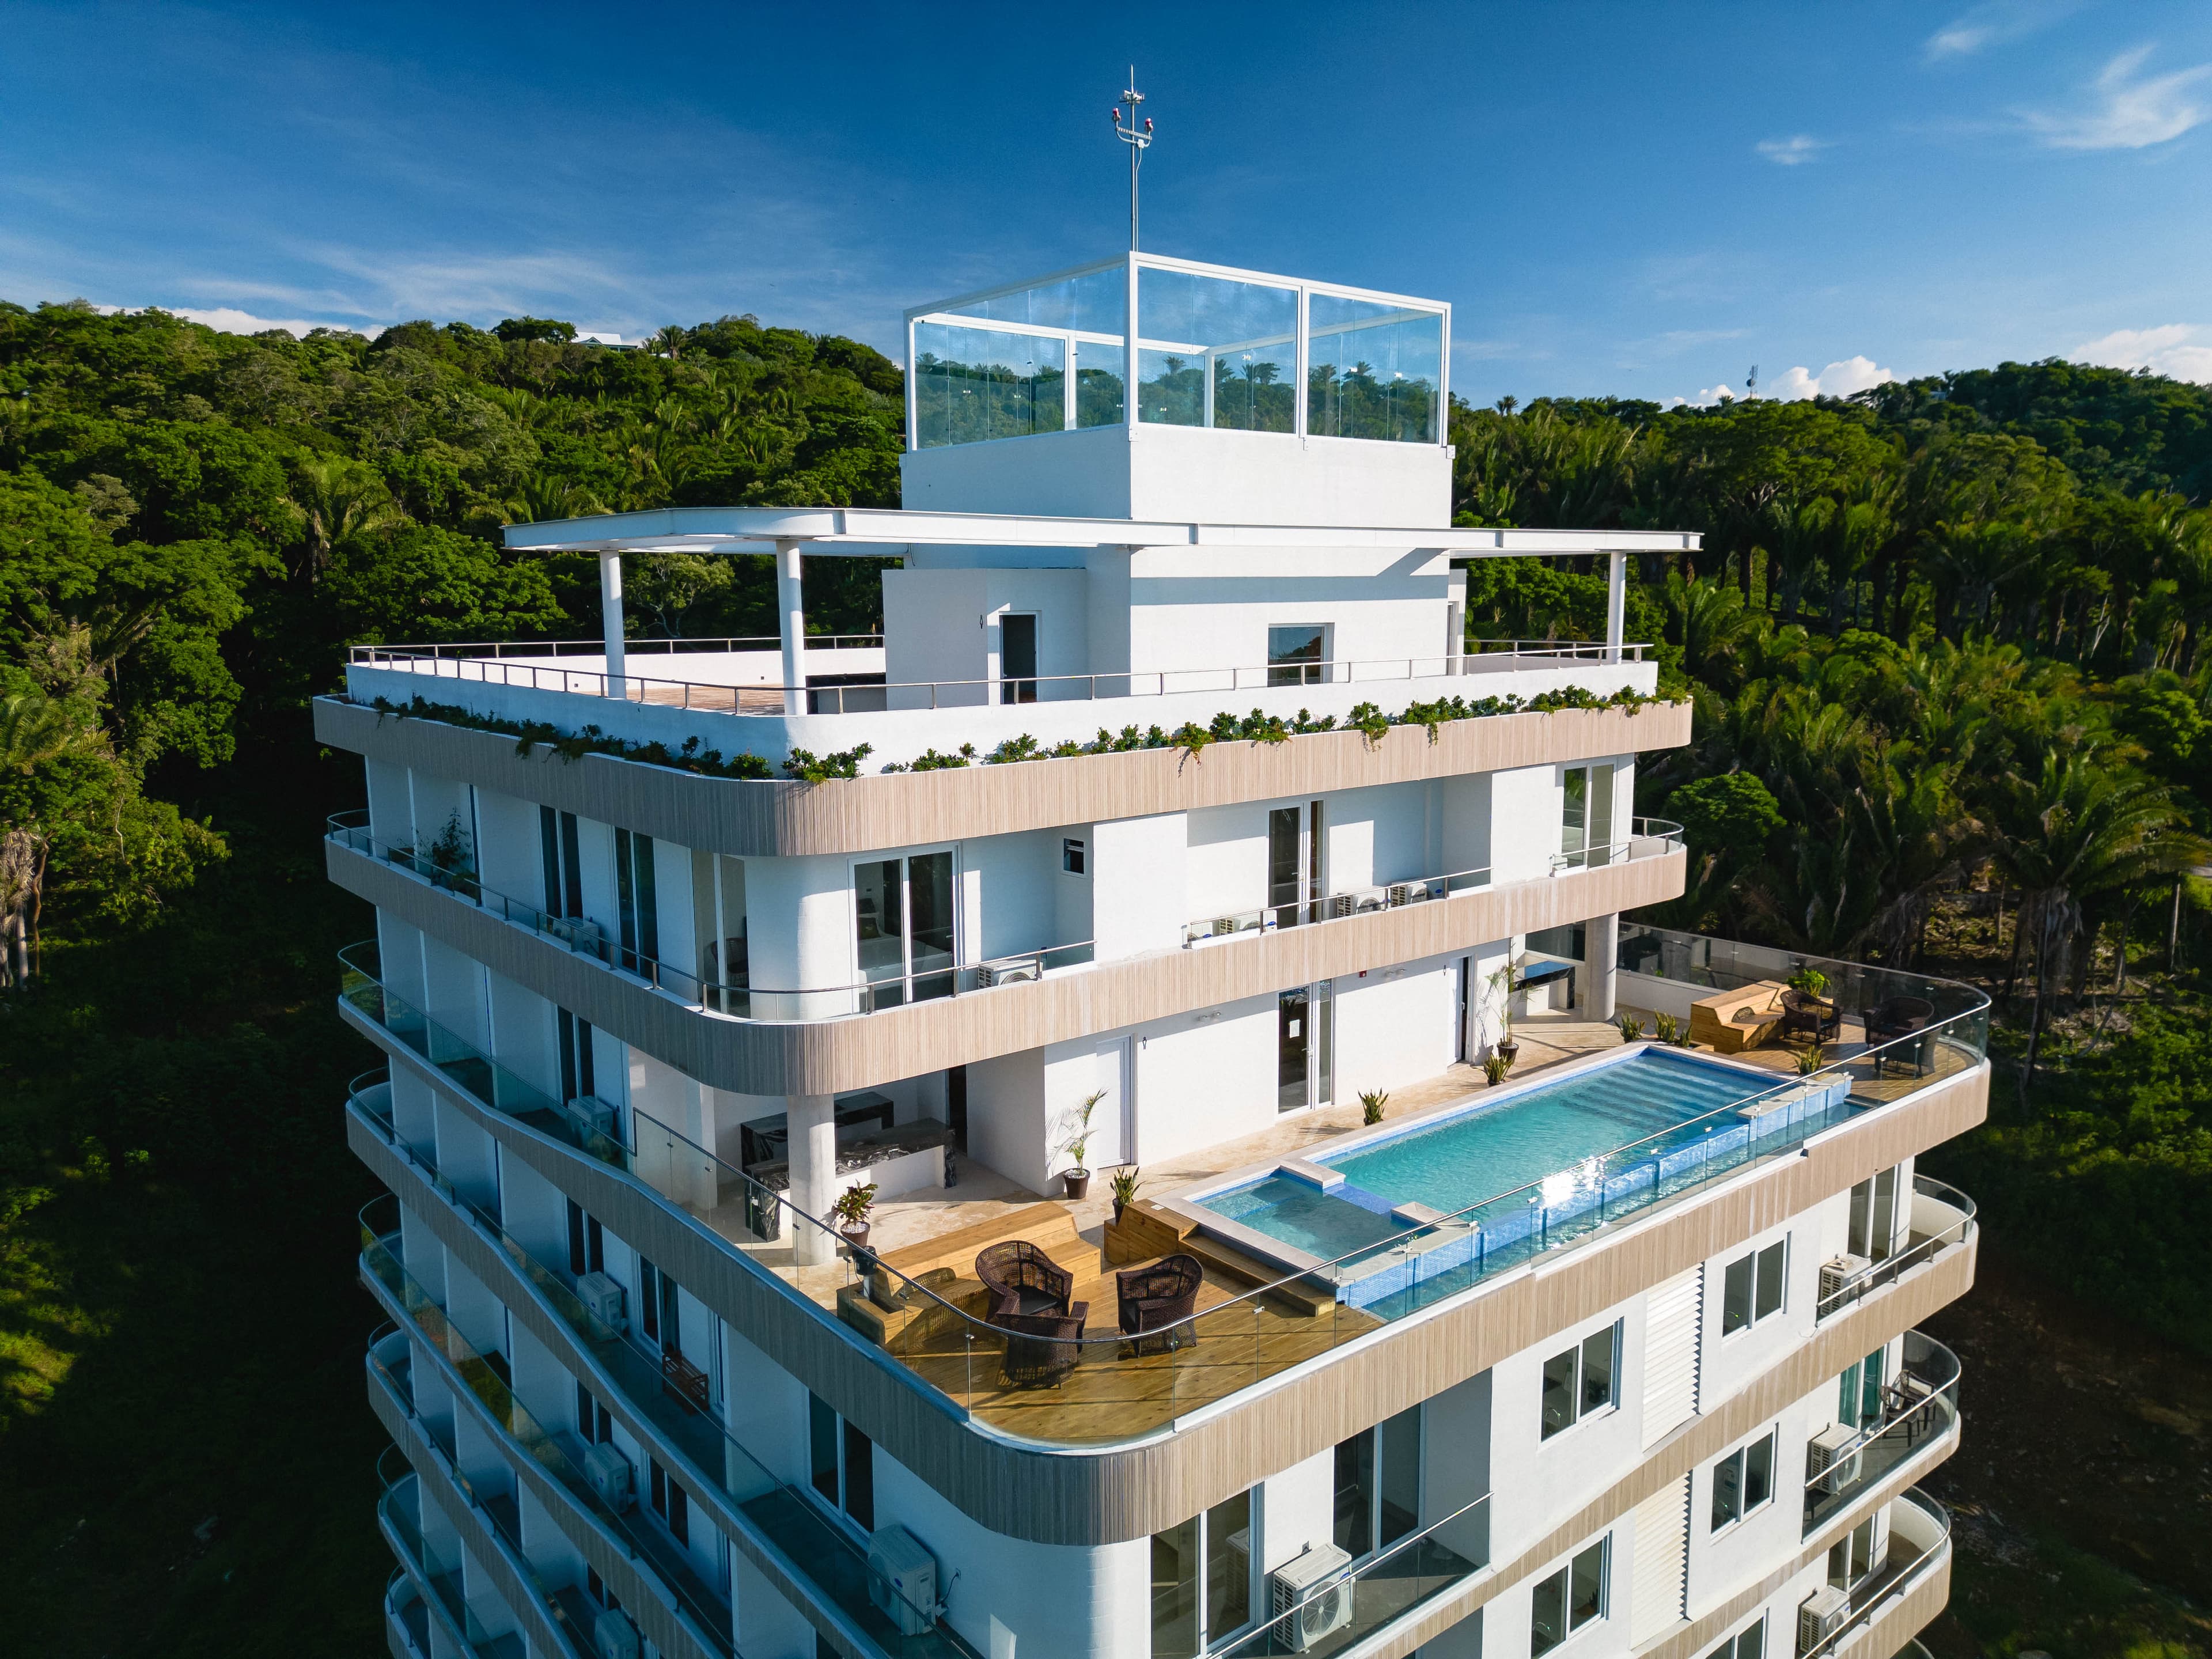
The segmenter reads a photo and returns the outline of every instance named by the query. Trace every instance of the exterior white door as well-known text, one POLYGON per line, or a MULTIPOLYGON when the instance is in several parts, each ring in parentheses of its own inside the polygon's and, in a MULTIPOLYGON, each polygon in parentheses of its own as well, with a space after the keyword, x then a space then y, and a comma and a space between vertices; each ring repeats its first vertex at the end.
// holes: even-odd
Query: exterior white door
POLYGON ((1704 1272, 1703 1264, 1659 1285, 1648 1293, 1645 1325, 1644 1395, 1642 1423, 1642 1444, 1648 1449, 1698 1412, 1704 1272))
POLYGON ((1686 1474, 1654 1494, 1634 1510, 1634 1555, 1630 1624, 1630 1646, 1639 1647, 1686 1617, 1686 1579, 1691 1477, 1686 1474))

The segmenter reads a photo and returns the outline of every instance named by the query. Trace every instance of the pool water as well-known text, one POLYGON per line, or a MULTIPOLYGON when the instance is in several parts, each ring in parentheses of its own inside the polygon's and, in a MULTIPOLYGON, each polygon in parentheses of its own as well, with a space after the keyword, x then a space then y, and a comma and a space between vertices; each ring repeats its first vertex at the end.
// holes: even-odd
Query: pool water
POLYGON ((1392 1238, 1407 1228, 1389 1217, 1324 1192, 1305 1181, 1278 1174, 1250 1186, 1206 1199, 1204 1207, 1328 1261, 1392 1238))
POLYGON ((1420 1131, 1401 1135, 1366 1151, 1316 1160, 1340 1171, 1349 1182, 1393 1204, 1417 1201, 1448 1214, 1573 1169, 1595 1156, 1637 1143, 1636 1158, 1653 1158, 1736 1123, 1734 1115, 1696 1121, 1774 1087, 1780 1082, 1647 1049, 1627 1060, 1599 1067, 1420 1131))

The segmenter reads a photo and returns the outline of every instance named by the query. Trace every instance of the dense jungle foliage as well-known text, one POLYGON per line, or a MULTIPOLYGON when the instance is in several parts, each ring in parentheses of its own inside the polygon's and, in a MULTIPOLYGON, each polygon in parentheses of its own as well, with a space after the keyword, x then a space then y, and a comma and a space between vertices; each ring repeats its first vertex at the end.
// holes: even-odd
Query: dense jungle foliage
MULTIPOLYGON (((371 1063, 331 1014, 333 949, 368 923, 320 875, 320 817, 359 800, 359 764, 318 753, 306 714, 354 641, 577 638, 599 630, 589 562, 506 556, 501 523, 674 504, 896 504, 902 417, 900 368, 866 345, 726 318, 623 351, 578 343, 566 323, 406 324, 380 335, 222 336, 159 313, 104 316, 81 304, 0 308, 0 1543, 21 1638, 52 1653, 372 1651, 385 1553, 370 1528, 377 1431, 359 1399, 369 1303, 343 1296, 367 1178, 342 1146, 337 1107, 348 1073, 371 1063)), ((1666 685, 1695 702, 1695 742, 1643 768, 1638 808, 1686 824, 1692 888, 1652 921, 1976 978, 1999 997, 2001 1073, 1990 1126, 1938 1160, 1981 1198, 1991 1234, 2054 1279, 2205 1352, 2212 1267, 2212 1030, 2202 975, 2212 792, 2212 388, 2049 362, 1887 385, 1852 400, 1679 410, 1607 400, 1453 409, 1456 511, 1465 523, 1697 529, 1701 551, 1639 561, 1630 594, 1632 635, 1657 645, 1666 685)), ((633 628, 669 636, 771 633, 773 581, 763 561, 663 558, 628 573, 633 628)), ((1601 631, 1604 579, 1595 570, 1512 560, 1474 567, 1470 630, 1493 637, 1589 637, 1601 631)), ((808 570, 810 621, 833 633, 880 626, 874 567, 826 559, 808 570)))

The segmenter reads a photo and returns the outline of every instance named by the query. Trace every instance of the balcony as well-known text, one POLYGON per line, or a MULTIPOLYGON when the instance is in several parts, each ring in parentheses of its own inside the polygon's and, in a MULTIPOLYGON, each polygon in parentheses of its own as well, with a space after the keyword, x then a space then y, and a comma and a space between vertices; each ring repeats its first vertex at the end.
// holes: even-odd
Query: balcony
MULTIPOLYGON (((1908 1596, 1948 1569, 1952 1552, 1950 1516, 1942 1505, 1916 1488, 1907 1490, 1891 1504, 1889 1540, 1886 1553, 1875 1570, 1850 1589, 1849 1611, 1840 1626, 1816 1644, 1800 1651, 1799 1659, 1827 1659, 1859 1634, 1881 1623, 1908 1596)), ((1911 1642, 1898 1654, 1900 1659, 1919 1644, 1911 1642)))
POLYGON ((1903 1366, 1894 1381, 1880 1387, 1880 1416, 1845 1438, 1838 1430, 1838 1444, 1808 1447, 1803 1504, 1803 1534, 1808 1537, 1865 1493, 1888 1480, 1908 1464, 1922 1469, 1948 1455, 1956 1440, 1960 1364, 1951 1349, 1916 1330, 1905 1334, 1903 1366))
MULTIPOLYGON (((1778 1084, 1747 1117, 1742 1103, 1727 1108, 1731 1121, 1759 1120, 1758 1134, 1721 1136, 1698 1158, 1660 1162, 1639 1142, 1586 1161, 1571 1182, 1538 1182, 1406 1229, 1387 1242, 1285 1272, 1164 1228, 1152 1255, 1193 1248, 1208 1251, 1208 1272, 1193 1315, 1138 1346, 1109 1328, 1048 1344, 1048 1387, 1009 1380, 1006 1332, 988 1322, 984 1288, 966 1273, 975 1249, 997 1237, 1036 1236, 1083 1268, 1072 1298, 1090 1301, 1102 1325, 1115 1296, 1111 1275, 1061 1207, 1006 1203, 990 1226, 855 1256, 833 1228, 675 1130, 634 1108, 621 1121, 586 1121, 352 967, 344 1006, 398 1048, 418 1055, 478 1106, 628 1175, 674 1216, 713 1232, 740 1265, 815 1317, 840 1319, 881 1346, 924 1394, 1017 1445, 1105 1448, 1146 1437, 1194 1411, 1316 1361, 1398 1320, 1485 1286, 1554 1253, 1608 1239, 1618 1229, 1915 1091, 1864 1092, 1862 1077, 1881 1073, 1893 1048, 1931 1046, 1951 1057, 1937 1082, 1979 1062, 1987 1011, 1978 1000, 1939 1024, 1778 1084), (1516 1224, 1493 1227, 1488 1219, 1510 1209, 1516 1224), (1372 1296, 1383 1272, 1391 1274, 1388 1296, 1372 1296)), ((1465 1101, 1464 1091, 1442 1093, 1439 1104, 1465 1101)))
POLYGON ((1972 1237, 1976 1230, 1976 1206, 1972 1200, 1959 1189, 1925 1176, 1914 1176, 1907 1243, 1887 1258, 1871 1263, 1831 1286, 1825 1285, 1816 1306, 1816 1321, 1827 1319, 1972 1237))
POLYGON ((395 1659, 434 1659, 429 1628, 430 1612, 404 1568, 396 1568, 388 1582, 384 1600, 388 1641, 395 1659))
MULTIPOLYGON (((732 1615, 726 1592, 702 1577, 689 1553, 636 1510, 617 1510, 599 1498, 582 1467, 583 1448, 573 1434, 546 1429, 522 1404, 505 1379, 505 1358, 480 1353, 404 1264, 397 1232, 397 1200, 377 1200, 363 1212, 362 1279, 392 1317, 404 1321, 438 1364, 441 1376, 458 1401, 472 1403, 514 1462, 543 1474, 594 1529, 610 1537, 622 1554, 638 1560, 672 1595, 678 1617, 704 1652, 730 1656, 732 1615), (396 1231, 381 1235, 376 1228, 387 1221, 396 1231)), ((472 1507, 487 1517, 487 1530, 504 1541, 518 1538, 488 1502, 477 1502, 471 1491, 472 1507)), ((517 1547, 517 1571, 530 1571, 517 1547)))
MULTIPOLYGON (((467 1602, 459 1558, 449 1558, 428 1542, 420 1522, 419 1476, 388 1447, 377 1468, 382 1488, 378 1507, 380 1527, 416 1592, 412 1619, 402 1619, 405 1628, 426 1658, 434 1650, 428 1625, 434 1618, 455 1647, 480 1659, 526 1659, 526 1644, 516 1632, 490 1635, 467 1602)), ((589 1649, 580 1649, 567 1659, 583 1659, 589 1649)))
MULTIPOLYGON (((865 1551, 843 1528, 821 1514, 811 1492, 778 1478, 689 1387, 671 1379, 670 1355, 646 1346, 626 1328, 617 1331, 590 1313, 564 1274, 537 1259, 493 1214, 456 1194, 422 1153, 398 1142, 375 1096, 381 1085, 372 1079, 358 1079, 349 1103, 501 1261, 518 1282, 511 1303, 527 1299, 564 1330, 599 1376, 588 1378, 598 1393, 614 1395, 659 1442, 665 1462, 731 1518, 730 1530, 773 1569, 895 1659, 975 1659, 975 1650, 932 1609, 920 1609, 924 1630, 906 1634, 870 1600, 865 1551)), ((395 1328, 372 1340, 372 1355, 391 1388, 405 1390, 408 1337, 395 1328)))

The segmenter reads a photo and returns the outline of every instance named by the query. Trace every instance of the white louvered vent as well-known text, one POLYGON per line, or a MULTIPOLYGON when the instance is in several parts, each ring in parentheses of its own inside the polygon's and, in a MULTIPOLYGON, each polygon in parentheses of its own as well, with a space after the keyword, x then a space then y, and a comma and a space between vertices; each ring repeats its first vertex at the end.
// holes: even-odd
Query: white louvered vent
POLYGON ((1647 1296, 1642 1440, 1644 1447, 1652 1446, 1698 1412, 1699 1405, 1700 1360, 1704 1272, 1701 1265, 1654 1288, 1647 1296))
POLYGON ((1686 1548, 1689 1522, 1690 1476, 1686 1474, 1647 1498, 1633 1512, 1635 1544, 1630 1623, 1630 1646, 1638 1648, 1686 1617, 1686 1548))

